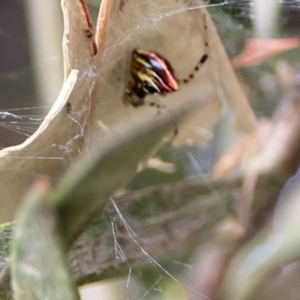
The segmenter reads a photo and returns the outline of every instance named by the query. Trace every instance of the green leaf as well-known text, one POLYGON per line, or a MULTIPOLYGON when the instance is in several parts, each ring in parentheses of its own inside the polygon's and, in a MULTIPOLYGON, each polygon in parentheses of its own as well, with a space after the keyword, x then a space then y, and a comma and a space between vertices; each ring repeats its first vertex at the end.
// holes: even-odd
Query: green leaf
POLYGON ((176 124, 183 113, 172 114, 169 118, 153 124, 147 124, 142 128, 128 133, 128 137, 119 139, 110 143, 107 147, 103 148, 102 144, 96 148, 94 154, 82 157, 76 165, 65 176, 58 188, 54 191, 50 190, 48 183, 45 179, 40 179, 24 200, 24 204, 20 208, 17 216, 18 222, 15 230, 11 248, 12 252, 11 267, 14 296, 16 300, 23 299, 78 299, 78 295, 74 287, 63 255, 64 251, 60 238, 60 232, 66 246, 71 246, 72 242, 84 231, 97 212, 104 207, 115 190, 125 185, 136 172, 138 162, 146 156, 168 131, 174 129, 176 124))
POLYGON ((12 253, 11 259, 12 283, 15 300, 30 300, 34 299, 41 300, 45 299, 68 300, 80 299, 72 279, 67 265, 65 261, 63 249, 56 226, 57 219, 54 212, 50 206, 46 201, 46 196, 49 189, 47 181, 43 180, 39 180, 33 188, 19 211, 18 219, 20 219, 14 231, 14 236, 11 247, 12 253))
POLYGON ((137 129, 129 131, 126 137, 120 136, 118 140, 114 141, 107 147, 102 146, 103 142, 98 146, 98 150, 89 156, 82 157, 78 164, 67 173, 57 190, 51 196, 51 202, 55 205, 59 215, 61 223, 61 228, 67 247, 85 230, 87 225, 103 207, 107 204, 109 199, 116 190, 126 185, 136 173, 139 162, 152 152, 155 147, 161 142, 162 137, 175 128, 179 120, 183 117, 184 113, 182 113, 173 114, 163 120, 157 121, 153 124, 146 124, 137 129))

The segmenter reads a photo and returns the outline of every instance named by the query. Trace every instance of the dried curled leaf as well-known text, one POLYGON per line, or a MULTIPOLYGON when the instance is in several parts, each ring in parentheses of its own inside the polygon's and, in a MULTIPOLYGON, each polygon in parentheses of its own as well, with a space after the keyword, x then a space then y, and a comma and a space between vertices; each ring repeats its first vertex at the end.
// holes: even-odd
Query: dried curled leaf
POLYGON ((97 110, 97 114, 101 122, 111 129, 111 132, 116 132, 124 134, 124 128, 131 127, 138 127, 140 123, 147 121, 154 122, 158 119, 157 110, 152 107, 146 106, 135 108, 130 106, 124 107, 121 102, 124 89, 129 80, 129 69, 132 50, 137 47, 156 52, 167 58, 173 67, 177 78, 186 78, 205 52, 205 42, 208 42, 209 47, 207 60, 189 83, 180 87, 178 91, 164 95, 146 96, 149 101, 158 102, 167 108, 160 110, 160 115, 165 115, 192 101, 197 102, 199 106, 189 118, 179 126, 179 133, 174 142, 180 145, 185 144, 200 143, 210 138, 212 128, 222 112, 222 105, 219 101, 219 95, 224 89, 231 107, 234 112, 236 129, 248 132, 256 128, 256 121, 253 113, 238 82, 213 23, 202 2, 198 0, 192 2, 170 0, 166 1, 158 0, 147 2, 132 0, 120 9, 118 0, 112 4, 107 44, 101 75, 99 91, 100 104, 97 110))
POLYGON ((246 43, 244 51, 239 55, 235 57, 231 60, 234 67, 237 68, 242 68, 254 66, 264 62, 265 61, 282 52, 290 50, 299 47, 300 43, 299 39, 295 38, 287 38, 285 39, 248 39, 246 43))
MULTIPOLYGON (((92 122, 93 116, 91 108, 93 103, 93 90, 95 86, 96 77, 89 72, 94 63, 95 45, 93 39, 88 36, 93 31, 87 7, 84 1, 77 0, 75 1, 63 0, 62 4, 64 19, 65 31, 63 43, 64 47, 65 81, 61 91, 54 105, 36 132, 28 139, 20 145, 4 149, 0 153, 0 176, 2 195, 0 203, 0 223, 6 222, 11 220, 21 198, 38 175, 43 175, 56 180, 61 176, 73 161, 76 156, 81 153, 86 141, 88 125, 92 122)), ((106 30, 103 25, 102 30, 106 30)))

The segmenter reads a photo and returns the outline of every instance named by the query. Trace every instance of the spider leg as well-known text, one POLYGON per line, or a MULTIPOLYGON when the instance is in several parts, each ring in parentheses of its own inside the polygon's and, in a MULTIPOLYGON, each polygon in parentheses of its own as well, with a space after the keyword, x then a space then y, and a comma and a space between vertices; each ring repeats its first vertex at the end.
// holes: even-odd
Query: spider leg
POLYGON ((156 116, 159 116, 161 114, 162 110, 166 109, 168 107, 159 100, 161 99, 156 98, 154 99, 150 99, 152 100, 145 99, 145 104, 147 104, 152 107, 156 107, 157 111, 156 116))
POLYGON ((192 80, 195 76, 196 73, 198 72, 208 59, 209 55, 209 51, 208 34, 207 29, 208 29, 206 21, 206 16, 204 13, 203 20, 203 26, 204 30, 203 34, 204 38, 204 53, 191 72, 187 78, 178 80, 179 84, 186 84, 192 80))

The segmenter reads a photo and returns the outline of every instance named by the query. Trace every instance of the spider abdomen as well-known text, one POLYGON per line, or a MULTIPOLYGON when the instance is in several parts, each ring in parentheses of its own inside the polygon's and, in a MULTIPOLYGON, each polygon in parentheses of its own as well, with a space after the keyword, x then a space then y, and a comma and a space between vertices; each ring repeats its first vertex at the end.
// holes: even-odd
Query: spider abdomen
MULTIPOLYGON (((172 66, 168 60, 156 52, 142 49, 134 49, 132 53, 130 71, 132 78, 127 86, 122 98, 123 104, 130 104, 135 107, 137 107, 145 104, 145 97, 149 94, 161 94, 163 95, 168 93, 177 91, 179 89, 179 85, 186 84, 192 80, 195 76, 195 73, 204 65, 208 58, 208 50, 207 31, 206 18, 204 14, 203 23, 204 21, 204 40, 205 52, 195 66, 187 78, 179 80, 176 77, 172 66)), ((149 104, 153 106, 154 101, 149 104)))
POLYGON ((138 81, 145 89, 148 93, 152 94, 157 93, 162 94, 172 92, 178 90, 178 83, 176 78, 174 74, 174 71, 170 63, 158 53, 141 49, 134 49, 132 56, 131 73, 134 79, 138 81))

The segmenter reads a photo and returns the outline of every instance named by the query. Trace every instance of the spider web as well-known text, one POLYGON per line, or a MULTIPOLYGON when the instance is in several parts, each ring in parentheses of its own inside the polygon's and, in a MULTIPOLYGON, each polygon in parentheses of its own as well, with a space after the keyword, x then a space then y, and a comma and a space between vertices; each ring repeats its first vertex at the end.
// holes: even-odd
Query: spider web
MULTIPOLYGON (((0 4, 3 22, 0 26, 0 40, 6 47, 0 47, 2 51, 0 62, 0 76, 1 104, 3 108, 0 113, 1 138, 0 143, 3 147, 18 144, 34 133, 44 118, 51 105, 46 102, 37 102, 42 98, 34 81, 35 76, 33 65, 29 58, 30 41, 24 37, 24 29, 25 19, 20 4, 12 2, 0 4), (16 22, 14 26, 9 25, 13 22, 8 22, 5 17, 16 22), (14 13, 9 17, 10 8, 14 6, 14 13), (17 14, 23 18, 16 18, 17 14)), ((177 73, 183 77, 187 74, 197 59, 202 53, 202 40, 201 35, 187 45, 183 37, 183 27, 166 34, 170 27, 164 28, 159 26, 160 21, 165 18, 180 18, 189 10, 193 10, 200 16, 199 12, 202 6, 196 1, 190 1, 195 4, 188 7, 167 6, 162 0, 160 7, 154 6, 150 12, 145 12, 147 19, 137 27, 132 27, 121 32, 118 39, 107 47, 107 57, 112 53, 130 53, 124 50, 139 46, 147 49, 156 50, 160 53, 166 53, 177 73), (143 39, 139 39, 139 33, 149 32, 143 39), (155 36, 153 28, 159 31, 159 35, 155 36)), ((137 299, 168 298, 170 294, 166 293, 166 286, 173 284, 178 286, 184 291, 192 295, 196 299, 206 299, 203 295, 188 284, 184 275, 194 269, 193 261, 177 261, 170 259, 168 267, 164 267, 145 252, 146 259, 146 263, 152 274, 146 278, 147 274, 140 274, 142 285, 137 283, 139 276, 135 275, 137 279, 133 279, 132 266, 128 262, 128 276, 121 285, 122 291, 112 299, 137 299)), ((253 18, 253 5, 246 0, 218 1, 211 1, 205 2, 205 7, 212 13, 216 12, 214 17, 227 49, 233 55, 239 53, 245 38, 253 36, 250 28, 253 18), (246 33, 237 38, 238 42, 232 43, 232 32, 238 32, 242 28, 246 33)), ((175 151, 167 157, 175 164, 181 163, 185 172, 185 176, 203 176, 210 168, 212 151, 209 147, 203 155, 203 150, 195 149, 175 151)), ((120 130, 111 127, 109 123, 119 119, 122 124, 126 118, 142 118, 147 115, 154 119, 157 112, 150 108, 143 108, 144 112, 138 115, 130 108, 124 118, 124 109, 120 101, 110 101, 109 95, 99 108, 99 116, 100 120, 104 119, 103 124, 106 130, 120 130), (112 111, 114 120, 110 121, 112 111)), ((277 4, 281 6, 282 11, 280 15, 281 35, 285 37, 293 35, 294 29, 300 9, 299 1, 285 0, 287 1, 269 0, 270 6, 277 4)), ((108 89, 115 87, 110 82, 117 82, 120 78, 125 84, 128 80, 129 54, 125 58, 122 54, 117 64, 105 65, 103 74, 108 73, 110 77, 103 76, 103 82, 108 85, 108 89), (111 72, 112 68, 117 70, 117 76, 111 72)), ((59 156, 45 157, 42 152, 39 156, 29 156, 24 159, 43 160, 64 160, 72 150, 71 144, 78 138, 73 136, 67 143, 58 146, 61 151, 59 156)), ((112 202, 114 208, 127 233, 140 251, 145 251, 139 242, 142 237, 136 235, 117 206, 112 202)), ((115 258, 126 261, 126 254, 115 238, 115 258)), ((48 64, 54 64, 61 61, 59 51, 55 55, 44 57, 48 64)), ((139 177, 137 186, 147 186, 150 182, 145 175, 139 177)), ((259 109, 261 113, 269 114, 272 102, 259 109)), ((192 30, 201 31, 202 22, 198 20, 192 30)), ((118 99, 122 98, 122 82, 119 83, 118 99)), ((111 225, 113 237, 117 227, 113 219, 111 225)), ((91 66, 89 77, 96 77, 91 66)), ((60 88, 59 84, 53 94, 58 93, 60 88)), ((190 88, 182 93, 189 92, 194 89, 190 88)), ((191 85, 197 88, 197 81, 191 85)), ((209 98, 209 93, 202 98, 209 98)), ((183 96, 178 93, 178 98, 183 96)), ((163 100, 168 103, 168 98, 163 100)), ((193 38, 197 34, 192 33, 193 38)), ((59 177, 53 178, 59 181, 59 177)), ((32 175, 37 176, 38 172, 32 175)))

